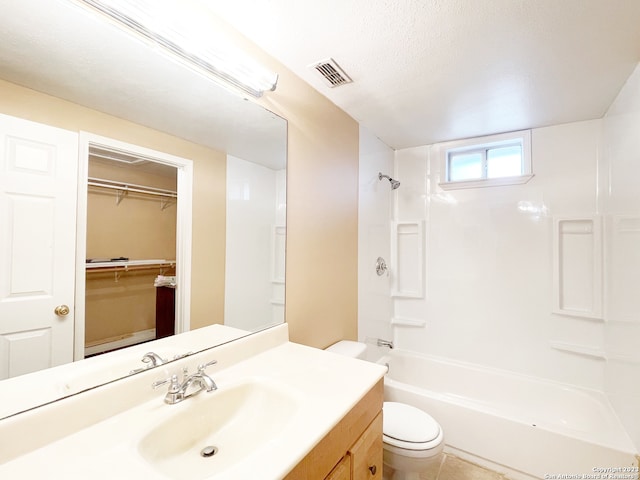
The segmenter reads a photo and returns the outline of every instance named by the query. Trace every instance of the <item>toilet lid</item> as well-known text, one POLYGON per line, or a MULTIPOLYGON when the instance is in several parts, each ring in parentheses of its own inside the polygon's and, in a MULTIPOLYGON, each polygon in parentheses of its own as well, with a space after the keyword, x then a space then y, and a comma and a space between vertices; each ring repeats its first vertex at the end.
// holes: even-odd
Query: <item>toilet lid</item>
POLYGON ((395 440, 403 444, 413 444, 417 449, 422 447, 414 444, 426 444, 436 439, 441 434, 441 429, 438 423, 427 413, 417 408, 406 404, 395 402, 384 402, 383 409, 383 434, 391 444, 395 440))

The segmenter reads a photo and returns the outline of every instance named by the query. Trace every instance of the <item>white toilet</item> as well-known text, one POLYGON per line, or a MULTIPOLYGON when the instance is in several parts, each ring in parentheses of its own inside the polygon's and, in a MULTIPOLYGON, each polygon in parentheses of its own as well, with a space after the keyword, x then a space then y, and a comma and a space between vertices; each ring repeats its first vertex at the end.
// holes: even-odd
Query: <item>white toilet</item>
MULTIPOLYGON (((419 480, 419 474, 441 460, 441 455, 444 445, 444 435, 442 429, 435 419, 425 412, 415 407, 397 402, 383 402, 383 432, 384 464, 394 470, 392 480, 419 480)), ((325 350, 355 358, 364 359, 367 345, 359 342, 349 341, 340 341, 325 350)))

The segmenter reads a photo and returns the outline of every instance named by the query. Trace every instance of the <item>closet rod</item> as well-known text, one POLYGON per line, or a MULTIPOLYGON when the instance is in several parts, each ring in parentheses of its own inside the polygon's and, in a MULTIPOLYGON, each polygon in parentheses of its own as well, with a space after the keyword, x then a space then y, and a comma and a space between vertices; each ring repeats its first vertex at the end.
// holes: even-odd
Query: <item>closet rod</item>
POLYGON ((88 180, 88 185, 103 188, 132 192, 141 193, 172 198, 177 198, 177 192, 170 190, 129 183, 119 182, 97 178, 89 177, 88 180))

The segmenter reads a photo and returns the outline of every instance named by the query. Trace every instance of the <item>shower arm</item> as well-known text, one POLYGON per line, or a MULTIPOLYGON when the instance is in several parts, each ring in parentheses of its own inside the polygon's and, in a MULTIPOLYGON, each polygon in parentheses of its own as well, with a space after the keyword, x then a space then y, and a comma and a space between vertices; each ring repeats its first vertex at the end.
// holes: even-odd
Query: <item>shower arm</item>
POLYGON ((379 180, 381 180, 385 178, 390 182, 392 190, 396 189, 400 186, 400 182, 394 179, 387 175, 383 174, 380 171, 378 175, 379 180))

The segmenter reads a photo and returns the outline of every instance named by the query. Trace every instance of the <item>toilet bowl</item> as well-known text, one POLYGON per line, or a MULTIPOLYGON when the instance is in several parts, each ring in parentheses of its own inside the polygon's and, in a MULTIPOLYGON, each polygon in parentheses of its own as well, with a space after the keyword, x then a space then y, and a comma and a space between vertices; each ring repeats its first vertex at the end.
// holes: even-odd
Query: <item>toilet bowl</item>
MULTIPOLYGON (((441 455, 444 445, 444 434, 440 426, 435 419, 425 412, 413 406, 397 402, 383 402, 383 448, 384 464, 394 470, 392 480, 419 480, 420 473, 441 461, 441 455)), ((360 342, 348 341, 340 341, 325 350, 335 353, 361 359, 365 358, 366 345, 360 342)))
POLYGON ((383 402, 383 432, 384 464, 395 470, 392 480, 418 480, 419 474, 440 461, 444 443, 444 435, 442 429, 435 419, 425 412, 413 406, 397 402, 383 402))

